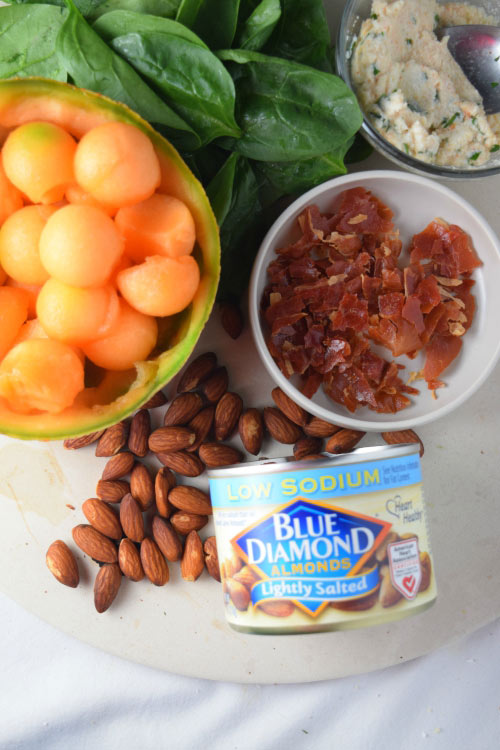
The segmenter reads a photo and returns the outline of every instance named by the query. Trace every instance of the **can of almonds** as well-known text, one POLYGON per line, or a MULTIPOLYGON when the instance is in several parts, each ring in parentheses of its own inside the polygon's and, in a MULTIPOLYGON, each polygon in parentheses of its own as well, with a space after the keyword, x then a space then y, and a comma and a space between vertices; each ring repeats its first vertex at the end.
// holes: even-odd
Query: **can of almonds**
POLYGON ((419 446, 413 444, 359 449, 351 453, 302 462, 291 459, 269 459, 208 471, 226 613, 229 624, 238 631, 260 634, 306 633, 364 627, 395 620, 421 612, 433 604, 436 598, 436 585, 425 514, 419 446))

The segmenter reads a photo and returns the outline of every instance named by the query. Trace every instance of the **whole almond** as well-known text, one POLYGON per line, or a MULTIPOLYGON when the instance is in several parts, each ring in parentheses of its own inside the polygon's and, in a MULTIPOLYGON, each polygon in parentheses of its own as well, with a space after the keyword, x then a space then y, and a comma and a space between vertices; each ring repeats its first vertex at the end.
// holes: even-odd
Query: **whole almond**
POLYGON ((208 352, 199 356, 188 365, 179 381, 177 388, 178 393, 190 391, 198 387, 199 383, 211 373, 215 369, 217 362, 216 355, 212 352, 208 352))
POLYGON ((149 438, 149 449, 154 452, 159 453, 177 452, 186 449, 193 445, 196 439, 196 433, 189 428, 180 426, 173 426, 169 427, 161 427, 152 432, 149 438))
POLYGON ((108 457, 116 454, 126 445, 129 431, 129 424, 123 421, 107 428, 100 438, 96 446, 95 455, 98 457, 108 457))
POLYGON ((141 561, 139 552, 133 541, 125 537, 120 543, 118 553, 118 564, 123 574, 132 581, 141 581, 144 577, 144 572, 141 561))
POLYGON ((171 470, 166 467, 162 467, 156 474, 154 491, 155 493, 155 500, 157 512, 162 517, 167 518, 171 515, 172 507, 168 500, 168 495, 170 491, 176 484, 175 476, 171 470))
POLYGON ((155 498, 154 485, 148 468, 143 464, 137 463, 132 472, 130 478, 130 492, 139 505, 141 510, 144 511, 151 507, 155 498))
POLYGON ((325 438, 332 436, 342 428, 318 417, 313 416, 306 425, 304 425, 303 429, 306 435, 314 437, 325 438))
POLYGON ((204 379, 200 386, 200 388, 207 400, 211 403, 217 403, 227 390, 229 381, 226 367, 217 367, 208 378, 204 379))
POLYGON ((241 611, 246 611, 250 603, 250 594, 247 588, 241 583, 230 577, 224 579, 224 588, 236 608, 241 611))
POLYGON ((123 534, 118 515, 110 505, 97 498, 88 498, 82 505, 82 510, 86 518, 91 525, 100 532, 109 538, 119 540, 123 534))
POLYGON ((238 572, 233 574, 233 579, 238 581, 250 589, 255 582, 259 580, 257 575, 248 565, 244 565, 238 572))
POLYGON ((215 412, 215 436, 217 441, 222 441, 229 437, 233 432, 235 428, 243 409, 243 402, 241 398, 238 394, 230 392, 226 392, 221 398, 217 404, 215 412))
POLYGON ((286 600, 273 601, 261 602, 258 608, 268 615, 275 617, 287 617, 294 613, 295 605, 290 601, 286 600))
POLYGON ((90 525, 80 524, 73 528, 72 533, 73 538, 78 547, 91 558, 99 562, 108 563, 116 562, 117 558, 117 550, 115 544, 107 537, 90 525))
POLYGON ((141 542, 140 553, 140 557, 144 572, 148 579, 156 586, 163 586, 169 581, 169 571, 167 563, 160 551, 157 544, 153 539, 147 537, 141 542))
POLYGON ((96 496, 105 502, 112 503, 117 503, 121 501, 124 496, 130 491, 130 487, 129 483, 123 480, 104 480, 102 479, 98 481, 96 488, 96 496))
POLYGON ((408 430, 394 431, 381 433, 382 437, 386 443, 393 445, 393 444, 416 443, 420 445, 420 456, 424 456, 424 446, 422 441, 415 431, 410 429, 408 430))
POLYGON ((224 329, 232 339, 236 340, 242 333, 244 322, 241 310, 235 303, 220 303, 220 317, 221 323, 224 329))
POLYGON ((169 500, 172 505, 181 510, 198 515, 212 515, 212 508, 209 495, 198 488, 186 485, 179 485, 170 490, 169 496, 169 500))
POLYGON ((203 405, 202 397, 197 393, 182 393, 173 400, 166 412, 164 418, 164 426, 177 426, 186 424, 199 412, 203 405))
POLYGON ((140 543, 144 538, 144 524, 141 509, 138 503, 129 492, 123 499, 120 505, 120 522, 126 536, 131 540, 140 543))
POLYGON ((193 452, 198 449, 202 442, 204 442, 209 434, 214 420, 215 412, 215 407, 209 406, 198 412, 188 424, 189 429, 195 432, 196 437, 195 441, 191 446, 187 448, 187 452, 193 452))
POLYGON ((148 449, 148 440, 151 430, 151 420, 149 411, 143 408, 135 414, 131 422, 128 440, 128 448, 131 453, 139 457, 143 457, 147 455, 148 449))
POLYGON ((194 454, 183 451, 171 453, 158 453, 156 455, 160 462, 175 472, 184 476, 191 477, 195 477, 200 475, 204 471, 205 467, 199 457, 194 454))
POLYGON ((238 427, 241 440, 245 449, 251 454, 256 455, 260 452, 263 440, 264 429, 261 415, 259 410, 255 408, 250 408, 243 412, 240 417, 238 427))
POLYGON ((131 470, 134 464, 135 460, 134 456, 130 453, 126 452, 122 452, 111 457, 107 462, 101 477, 104 480, 114 480, 126 476, 131 470))
POLYGON ((97 441, 103 434, 104 430, 99 431, 91 433, 90 434, 74 438, 69 438, 65 440, 63 444, 65 449, 72 450, 80 449, 89 445, 97 441))
POLYGON ((194 581, 198 579, 203 571, 205 565, 203 547, 201 540, 197 532, 193 530, 187 535, 181 561, 181 574, 184 580, 189 581, 194 581))
POLYGON ((168 520, 163 519, 158 516, 154 516, 152 523, 152 531, 153 537, 163 555, 168 561, 173 562, 180 560, 182 556, 183 546, 176 532, 168 520))
POLYGON ((365 432, 349 429, 341 429, 328 439, 325 448, 326 452, 334 454, 338 454, 351 451, 360 441, 366 433, 365 432))
POLYGON ((318 438, 306 436, 299 439, 295 444, 293 449, 293 453, 296 460, 301 460, 310 455, 316 455, 320 453, 322 446, 322 440, 318 438))
POLYGON ((166 404, 168 400, 166 396, 162 390, 160 390, 150 398, 147 402, 143 404, 142 409, 152 409, 160 407, 166 404))
POLYGON ((210 576, 220 583, 221 579, 220 570, 219 566, 217 549, 215 536, 211 536, 206 539, 203 545, 203 549, 205 558, 205 565, 210 576))
POLYGON ((278 409, 288 417, 291 421, 299 426, 303 426, 308 423, 309 416, 305 410, 297 404, 283 391, 278 386, 272 390, 271 395, 278 409))
POLYGON ((243 458, 241 452, 231 446, 221 443, 212 442, 202 444, 199 449, 199 456, 208 468, 215 468, 230 465, 241 462, 243 458))
POLYGON ((58 581, 64 585, 74 588, 78 587, 79 579, 79 573, 76 560, 72 552, 63 540, 55 540, 49 547, 46 554, 46 564, 50 571, 58 581))
POLYGON ((293 444, 301 437, 301 431, 299 427, 285 416, 280 410, 274 407, 266 407, 263 412, 264 422, 269 433, 276 441, 285 444, 293 444))
POLYGON ((170 516, 170 522, 175 530, 182 535, 186 535, 193 530, 200 531, 208 522, 208 516, 185 512, 186 511, 177 511, 170 516))
POLYGON ((98 613, 102 613, 108 609, 116 597, 121 584, 122 574, 117 563, 103 565, 97 573, 94 585, 94 600, 95 608, 98 613))

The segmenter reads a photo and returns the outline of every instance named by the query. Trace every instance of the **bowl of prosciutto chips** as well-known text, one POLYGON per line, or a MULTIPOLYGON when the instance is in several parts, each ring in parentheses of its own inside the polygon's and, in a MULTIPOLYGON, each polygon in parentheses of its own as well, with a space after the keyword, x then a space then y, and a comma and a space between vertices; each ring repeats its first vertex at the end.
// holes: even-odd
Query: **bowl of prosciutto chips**
POLYGON ((281 389, 311 414, 342 426, 367 431, 402 430, 421 425, 448 414, 472 395, 491 373, 500 355, 500 244, 495 234, 475 208, 451 190, 424 177, 393 171, 370 171, 343 176, 320 185, 297 199, 275 222, 264 239, 255 262, 250 287, 250 317, 255 342, 265 367, 281 389))

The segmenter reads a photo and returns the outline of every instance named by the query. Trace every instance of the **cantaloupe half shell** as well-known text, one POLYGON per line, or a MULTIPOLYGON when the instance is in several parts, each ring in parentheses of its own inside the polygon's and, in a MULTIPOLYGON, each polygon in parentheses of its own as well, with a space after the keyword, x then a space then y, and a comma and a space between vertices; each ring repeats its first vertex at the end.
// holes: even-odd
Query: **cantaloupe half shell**
POLYGON ((196 223, 197 243, 194 254, 200 266, 201 280, 199 288, 191 305, 179 315, 167 320, 160 328, 159 346, 146 361, 137 363, 136 370, 125 373, 109 373, 91 390, 84 391, 73 406, 56 415, 43 414, 27 415, 15 413, 0 397, 0 433, 23 439, 59 439, 86 434, 100 430, 130 415, 173 378, 189 357, 209 316, 214 303, 220 272, 220 247, 218 227, 207 197, 202 186, 189 169, 173 146, 138 115, 125 106, 101 95, 63 83, 37 78, 0 80, 0 147, 12 128, 30 121, 47 121, 60 125, 77 138, 81 138, 91 128, 110 121, 126 122, 136 126, 150 138, 160 161, 162 177, 160 191, 177 197, 188 205, 196 223))

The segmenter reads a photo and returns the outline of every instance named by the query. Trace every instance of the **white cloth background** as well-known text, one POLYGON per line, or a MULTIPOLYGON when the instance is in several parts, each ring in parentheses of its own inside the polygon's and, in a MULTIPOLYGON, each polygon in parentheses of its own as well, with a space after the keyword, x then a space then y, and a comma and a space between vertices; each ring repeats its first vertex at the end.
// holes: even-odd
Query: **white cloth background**
POLYGON ((0 594, 0 620, 3 628, 0 643, 0 749, 7 750, 195 750, 199 748, 223 750, 320 750, 334 748, 341 750, 497 750, 500 746, 500 620, 453 645, 416 660, 370 674, 312 684, 267 686, 220 683, 183 677, 144 667, 101 652, 61 633, 24 610, 8 598, 0 594))

